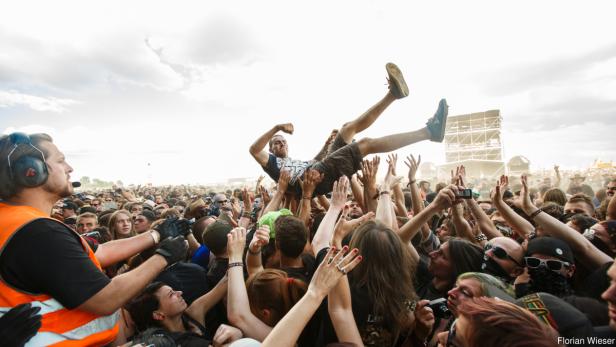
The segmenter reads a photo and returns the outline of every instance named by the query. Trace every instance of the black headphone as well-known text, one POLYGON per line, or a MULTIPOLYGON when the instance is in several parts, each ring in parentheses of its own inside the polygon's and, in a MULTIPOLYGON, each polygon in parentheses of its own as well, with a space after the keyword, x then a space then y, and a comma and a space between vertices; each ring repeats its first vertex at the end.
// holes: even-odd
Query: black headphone
POLYGON ((13 133, 9 135, 9 141, 14 145, 7 157, 10 176, 13 181, 21 186, 30 188, 39 186, 45 183, 48 178, 48 170, 44 154, 40 149, 33 145, 29 136, 23 133, 13 133), (22 145, 29 146, 39 153, 40 157, 29 155, 22 156, 15 161, 11 163, 11 157, 17 148, 22 145))

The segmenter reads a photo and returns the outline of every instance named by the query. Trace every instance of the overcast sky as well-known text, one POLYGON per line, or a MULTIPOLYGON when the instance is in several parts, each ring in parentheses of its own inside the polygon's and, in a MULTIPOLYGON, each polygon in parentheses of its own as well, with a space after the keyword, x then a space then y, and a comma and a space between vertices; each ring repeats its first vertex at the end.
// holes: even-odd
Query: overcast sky
MULTIPOLYGON (((521 154, 529 158, 534 169, 559 164, 565 168, 585 168, 595 159, 616 160, 616 27, 614 2, 576 1, 420 1, 175 1, 157 5, 150 1, 55 1, 15 1, 4 4, 0 13, 0 132, 48 132, 67 156, 75 179, 84 176, 128 182, 181 183, 214 182, 231 177, 257 176, 262 172, 247 152, 250 143, 276 123, 293 122, 296 133, 288 138, 292 158, 313 158, 331 130, 359 115, 387 93, 385 63, 397 62, 405 75, 411 95, 394 103, 371 128, 358 136, 376 137, 421 127, 444 96, 450 104, 450 115, 501 109, 505 159, 521 154)), ((399 154, 421 153, 425 161, 444 162, 443 144, 424 143, 404 148, 399 154)))

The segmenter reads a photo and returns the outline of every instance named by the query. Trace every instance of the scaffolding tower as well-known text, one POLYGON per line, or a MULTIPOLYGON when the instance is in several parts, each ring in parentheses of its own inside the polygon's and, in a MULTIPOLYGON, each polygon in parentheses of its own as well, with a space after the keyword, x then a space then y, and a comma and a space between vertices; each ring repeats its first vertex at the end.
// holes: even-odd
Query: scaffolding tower
POLYGON ((501 118, 499 110, 490 110, 488 111, 449 117, 447 122, 444 141, 445 145, 445 155, 446 163, 440 167, 446 173, 460 165, 465 165, 468 177, 481 178, 496 178, 505 172, 505 166, 503 160, 503 150, 501 138, 501 118))

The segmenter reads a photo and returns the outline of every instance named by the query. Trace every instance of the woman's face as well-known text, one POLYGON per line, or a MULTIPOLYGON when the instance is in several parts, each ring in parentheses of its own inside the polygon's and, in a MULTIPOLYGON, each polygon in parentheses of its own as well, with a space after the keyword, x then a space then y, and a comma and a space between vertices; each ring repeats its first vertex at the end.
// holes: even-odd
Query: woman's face
POLYGON ((131 230, 132 226, 131 216, 128 215, 124 213, 120 213, 122 214, 118 214, 115 223, 115 228, 117 233, 123 236, 125 236, 129 235, 131 230))
POLYGON ((182 314, 187 307, 187 304, 183 298, 181 291, 175 291, 169 286, 165 285, 158 289, 155 294, 159 301, 159 307, 158 311, 162 313, 168 317, 173 317, 182 314))
POLYGON ((454 288, 448 291, 448 297, 447 304, 450 310, 456 318, 458 316, 457 307, 466 300, 474 297, 478 297, 482 295, 481 285, 476 279, 470 278, 458 280, 454 288))
POLYGON ((452 267, 449 250, 449 245, 447 241, 441 245, 439 249, 429 253, 430 263, 428 269, 433 276, 437 278, 444 279, 450 278, 452 273, 452 267))

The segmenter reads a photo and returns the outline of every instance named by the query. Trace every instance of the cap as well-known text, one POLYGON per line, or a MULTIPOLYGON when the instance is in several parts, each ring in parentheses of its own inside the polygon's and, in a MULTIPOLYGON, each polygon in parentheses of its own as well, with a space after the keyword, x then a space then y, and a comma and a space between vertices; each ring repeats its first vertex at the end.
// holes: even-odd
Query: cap
POLYGON ((564 261, 566 261, 572 264, 574 263, 574 258, 573 253, 569 245, 565 242, 559 239, 551 237, 539 237, 529 241, 527 250, 526 254, 531 255, 536 253, 548 256, 552 256, 564 261))
POLYGON ((284 208, 278 211, 272 211, 267 213, 260 218, 258 222, 258 228, 264 225, 268 225, 270 230, 270 237, 271 239, 275 238, 275 229, 274 225, 277 218, 283 216, 292 215, 291 211, 284 208))
POLYGON ((216 255, 217 255, 224 251, 227 244, 227 235, 233 228, 229 223, 222 221, 218 220, 207 227, 203 233, 203 243, 216 255))
POLYGON ((74 202, 70 201, 65 201, 62 206, 61 208, 64 209, 68 209, 76 211, 78 210, 78 207, 74 202))

